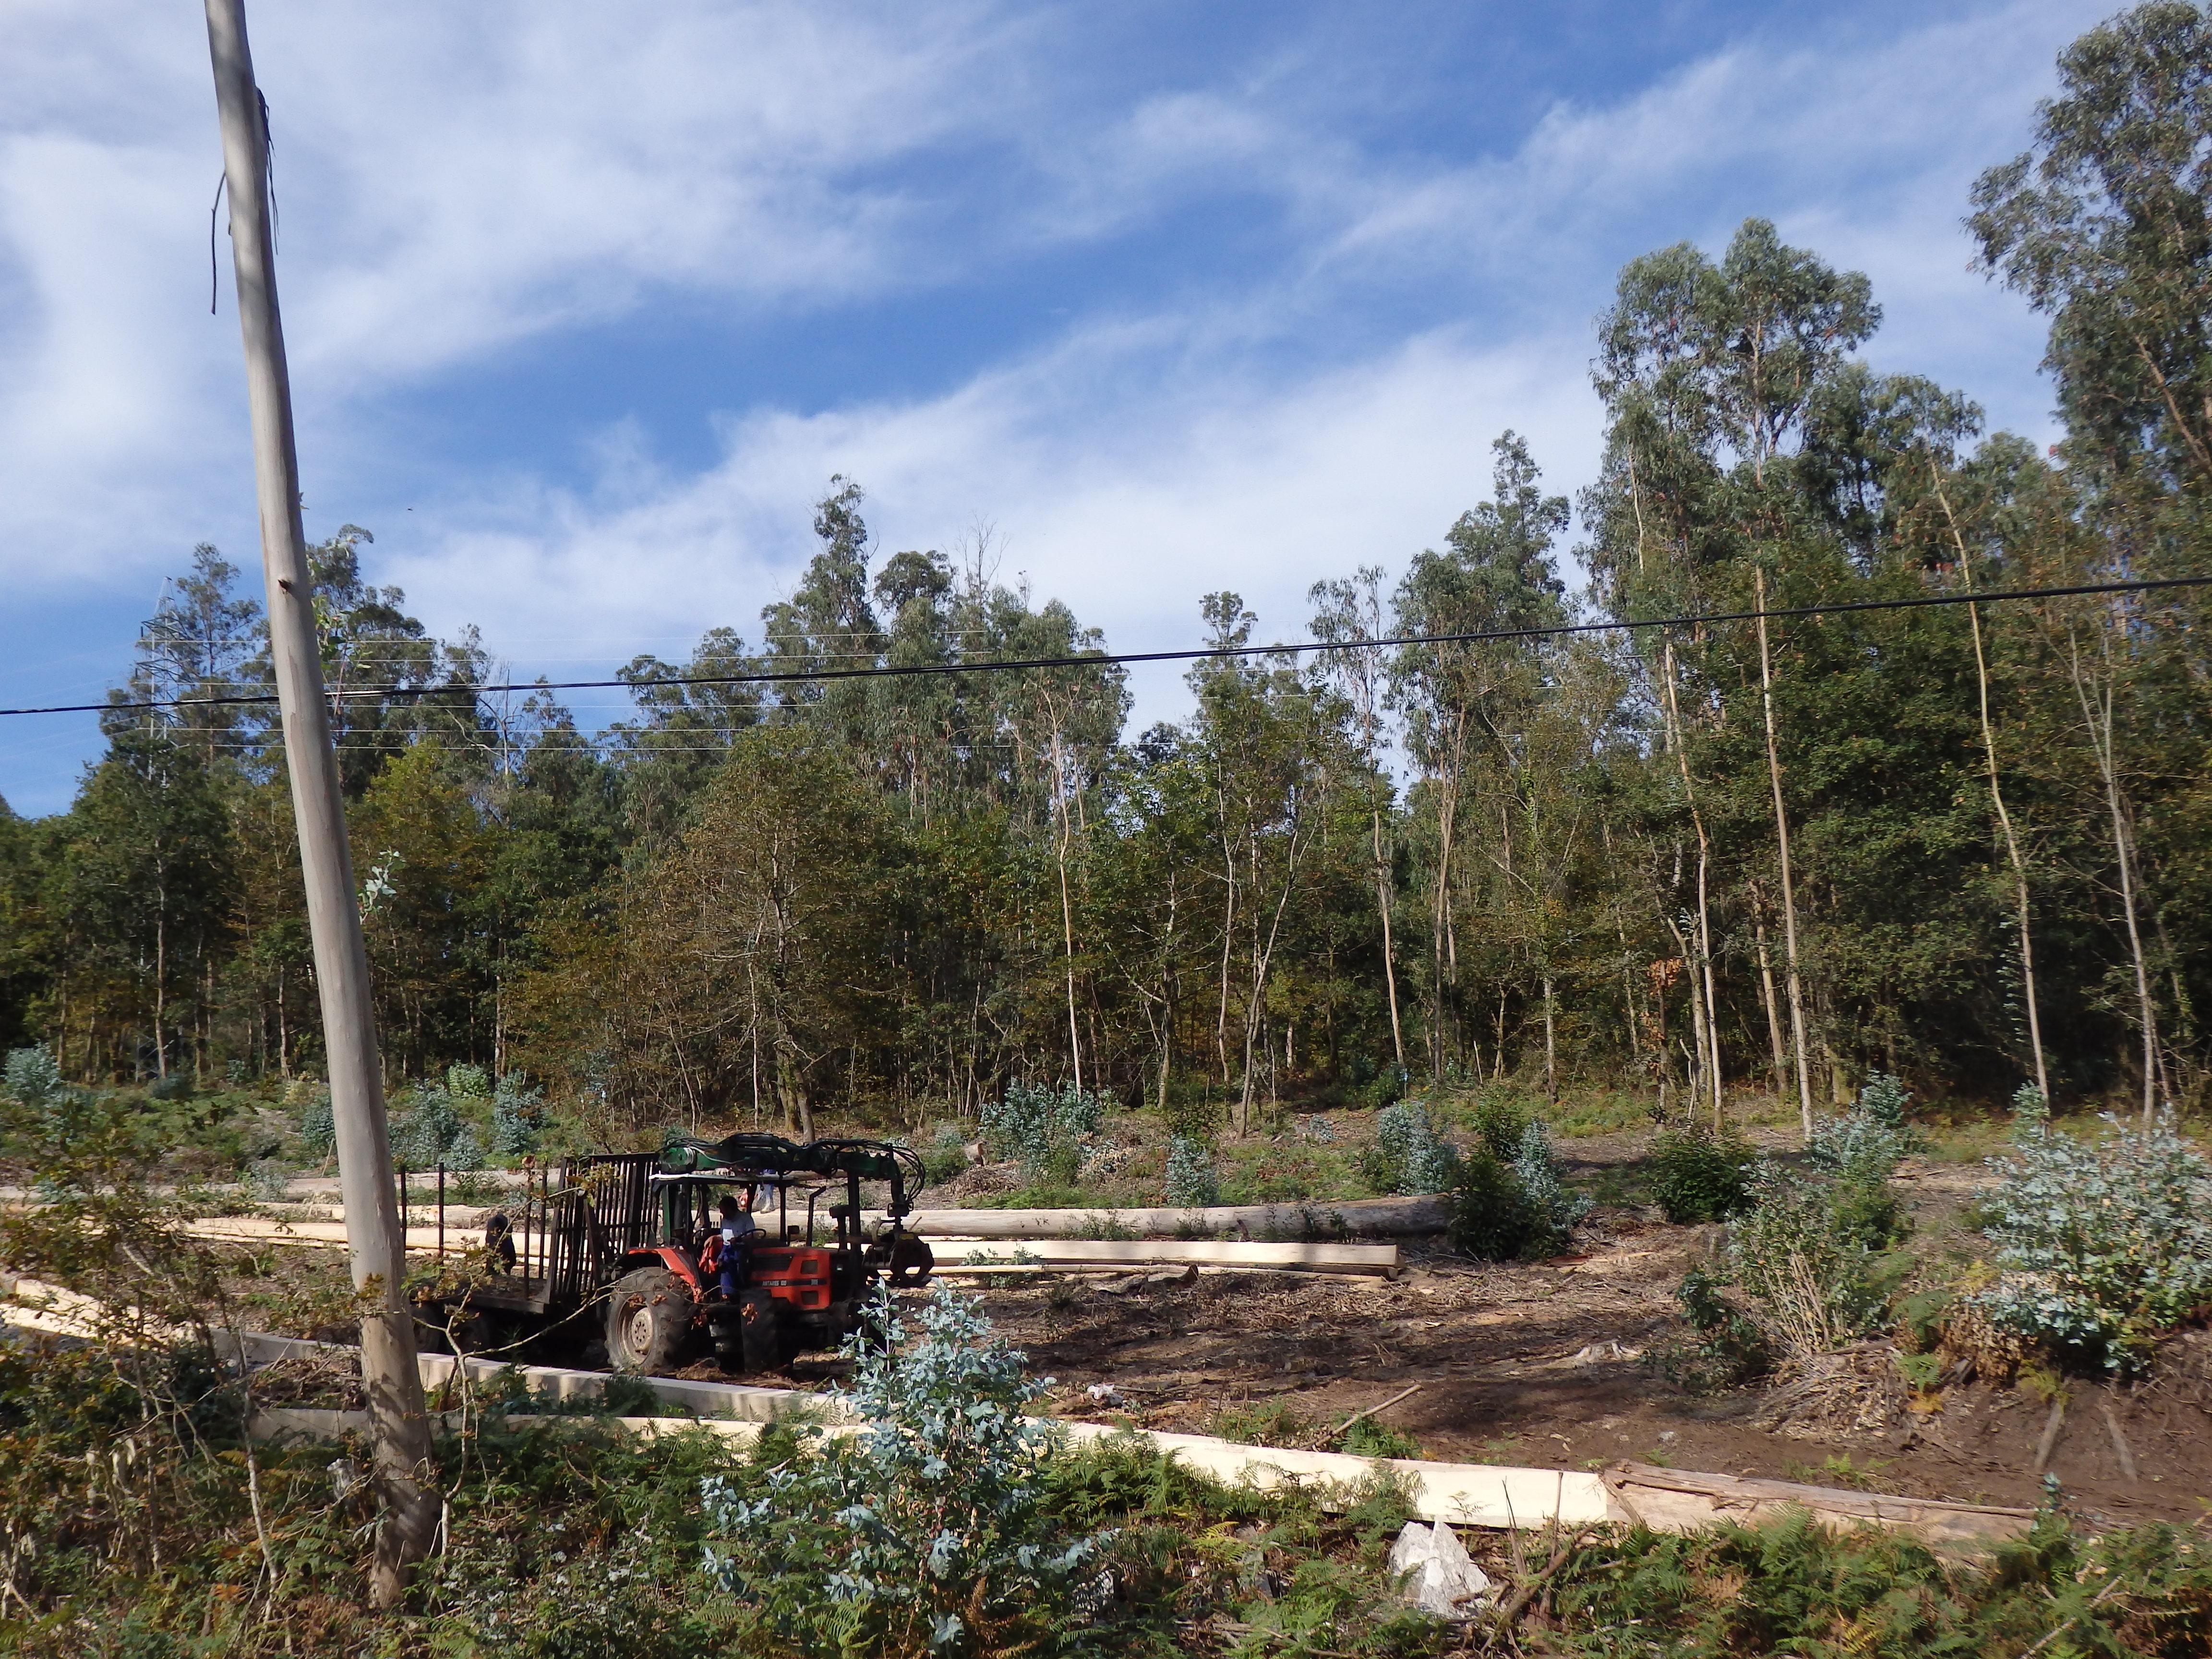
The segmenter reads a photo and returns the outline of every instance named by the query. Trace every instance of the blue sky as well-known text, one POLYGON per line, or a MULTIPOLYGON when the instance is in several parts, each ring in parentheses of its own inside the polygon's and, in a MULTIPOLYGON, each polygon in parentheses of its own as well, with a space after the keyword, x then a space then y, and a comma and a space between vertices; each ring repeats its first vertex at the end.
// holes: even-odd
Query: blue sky
MULTIPOLYGON (((566 0, 252 0, 250 22, 276 141, 281 264, 311 535, 367 525, 369 570, 441 632, 473 623, 515 673, 586 678, 647 649, 673 656, 717 623, 748 635, 811 551, 809 510, 832 471, 860 478, 881 547, 975 548, 1133 650, 1194 642, 1200 592, 1237 588, 1273 637, 1299 635, 1310 584, 1370 562, 1396 569, 1486 489, 1490 439, 1517 428, 1563 491, 1589 478, 1601 432, 1588 378, 1591 324, 1625 259, 1683 238, 1717 250, 1747 214, 1872 277, 1887 319, 1869 356, 1966 390, 2000 426, 2046 434, 2039 322, 1972 270, 1959 222, 1973 174, 2022 148, 2057 50, 2111 9, 2070 3, 1228 4, 589 4, 566 0)), ((198 10, 166 0, 14 0, 0 18, 0 704, 93 699, 125 672, 137 625, 202 539, 258 574, 235 313, 208 315, 208 205, 220 167, 198 10)), ((0 721, 0 796, 27 814, 64 809, 99 740, 88 716, 0 721)), ((1136 678, 1140 722, 1181 712, 1171 668, 1136 678)), ((603 725, 620 706, 579 695, 579 720, 603 725)))

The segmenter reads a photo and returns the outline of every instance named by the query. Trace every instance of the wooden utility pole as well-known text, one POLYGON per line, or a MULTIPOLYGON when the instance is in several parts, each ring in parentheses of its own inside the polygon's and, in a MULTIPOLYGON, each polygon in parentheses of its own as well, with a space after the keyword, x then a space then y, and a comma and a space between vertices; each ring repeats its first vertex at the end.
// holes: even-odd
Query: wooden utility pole
POLYGON ((319 645, 305 546, 289 378, 274 276, 265 112, 253 74, 241 0, 205 0, 218 109, 253 441, 270 644, 324 1024, 341 1188, 354 1284, 368 1300, 361 1328, 361 1363, 371 1421, 377 1487, 384 1505, 370 1580, 373 1600, 386 1607, 399 1601, 410 1566, 425 1555, 439 1512, 434 1486, 425 1486, 429 1441, 410 1310, 402 1293, 403 1237, 393 1185, 368 975, 319 660, 319 645))

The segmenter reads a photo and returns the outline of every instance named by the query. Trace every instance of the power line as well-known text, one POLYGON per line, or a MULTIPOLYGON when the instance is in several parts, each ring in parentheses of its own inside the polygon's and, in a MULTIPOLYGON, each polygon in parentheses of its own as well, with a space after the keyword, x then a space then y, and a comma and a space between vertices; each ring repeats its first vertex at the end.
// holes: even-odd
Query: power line
MULTIPOLYGON (((2141 592, 2212 585, 2212 574, 2034 588, 1989 590, 1753 611, 1559 624, 1509 629, 1138 653, 1105 653, 1009 660, 669 677, 646 680, 614 679, 379 687, 331 691, 332 702, 552 690, 618 690, 632 692, 668 687, 755 685, 1018 672, 1175 661, 1214 660, 1335 651, 1513 641, 1601 633, 1688 628, 1767 617, 1771 620, 2051 598, 2141 592)), ((265 705, 277 701, 274 693, 119 701, 100 703, 0 708, 0 716, 114 712, 206 706, 265 705)))

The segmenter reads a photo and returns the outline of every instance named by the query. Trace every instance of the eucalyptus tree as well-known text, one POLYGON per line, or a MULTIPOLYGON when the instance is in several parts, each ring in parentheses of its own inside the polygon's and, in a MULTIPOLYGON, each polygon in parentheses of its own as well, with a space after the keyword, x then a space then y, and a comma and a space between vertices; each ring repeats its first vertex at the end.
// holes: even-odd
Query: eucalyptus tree
POLYGON ((2059 55, 2060 96, 2039 105, 2033 149, 1978 178, 1969 223, 1985 264, 2052 319, 2045 365, 2057 381, 2069 460, 2093 469, 2109 489, 2136 483, 2200 496, 2212 479, 2212 16, 2182 0, 2161 0, 2124 12, 2076 40, 2059 55))
POLYGON ((165 582, 154 613, 142 626, 136 662, 126 686, 110 695, 116 702, 161 702, 171 706, 153 710, 118 710, 106 718, 110 726, 163 727, 198 750, 204 764, 234 766, 244 760, 242 734, 250 725, 247 704, 222 700, 250 694, 267 683, 247 671, 267 646, 259 604, 235 592, 240 572, 210 544, 196 545, 189 570, 165 582))
POLYGON ((1385 993, 1395 1061, 1402 1076, 1405 1067, 1405 1045, 1401 1019, 1392 923, 1396 884, 1394 793, 1387 769, 1389 667, 1387 649, 1376 642, 1386 632, 1381 589, 1388 574, 1379 566, 1362 566, 1352 578, 1315 583, 1307 596, 1316 610, 1309 628, 1315 640, 1335 647, 1321 654, 1316 678, 1342 698, 1358 772, 1352 785, 1365 795, 1385 993))
POLYGON ((1493 442, 1493 497, 1462 514, 1446 534, 1444 551, 1425 550, 1412 560, 1393 600, 1395 632, 1437 641, 1399 647, 1390 669, 1393 701, 1404 714, 1407 750, 1423 775, 1418 807, 1429 821, 1430 1045, 1431 1074, 1443 1078, 1452 1043, 1448 1009, 1458 980, 1460 948, 1453 894, 1471 763, 1519 726, 1536 690, 1535 653, 1529 641, 1437 638, 1556 627, 1566 615, 1552 550, 1571 519, 1566 499, 1543 495, 1538 469, 1523 440, 1509 431, 1493 442))
MULTIPOLYGON (((1203 659, 1187 675, 1198 705, 1188 725, 1189 744, 1204 774, 1212 808, 1215 867, 1221 881, 1214 1047, 1223 1083, 1237 1086, 1237 1127, 1243 1133, 1251 1127, 1270 987, 1294 902, 1313 878, 1310 857, 1326 829, 1328 800, 1343 769, 1335 734, 1293 658, 1287 654, 1203 659), (1232 1062, 1232 1009, 1237 1054, 1232 1062)), ((1249 645, 1256 617, 1233 592, 1220 592, 1200 600, 1211 648, 1237 649, 1249 645)))
POLYGON ((83 1034, 81 1049, 94 1071, 167 1078, 180 1062, 198 1066, 207 1055, 203 1023, 211 1004, 215 964, 228 939, 235 850, 222 794, 197 749, 158 729, 113 732, 106 757, 88 772, 70 812, 63 859, 62 894, 79 970, 69 1023, 83 1034))
MULTIPOLYGON (((1749 566, 1752 605, 1765 612, 1767 590, 1804 544, 1799 493, 1782 461, 1798 442, 1808 408, 1881 320, 1864 276, 1834 270, 1813 253, 1783 244, 1769 222, 1747 219, 1717 264, 1686 243, 1632 262, 1621 272, 1615 304, 1601 321, 1597 387, 1609 405, 1611 456, 1599 495, 1607 556, 1598 562, 1615 605, 1698 611, 1718 592, 1741 605, 1740 567, 1749 566)), ((1723 1067, 1711 924, 1712 838, 1692 774, 1680 681, 1686 669, 1705 681, 1691 705, 1705 725, 1724 721, 1729 699, 1708 663, 1682 664, 1672 631, 1662 635, 1657 680, 1668 741, 1698 847, 1693 992, 1702 992, 1703 1067, 1714 1111, 1720 1110, 1723 1067)), ((1813 1114, 1796 884, 1775 710, 1773 655, 1764 617, 1759 623, 1760 713, 1778 868, 1791 1042, 1803 1128, 1810 1133, 1813 1114)))

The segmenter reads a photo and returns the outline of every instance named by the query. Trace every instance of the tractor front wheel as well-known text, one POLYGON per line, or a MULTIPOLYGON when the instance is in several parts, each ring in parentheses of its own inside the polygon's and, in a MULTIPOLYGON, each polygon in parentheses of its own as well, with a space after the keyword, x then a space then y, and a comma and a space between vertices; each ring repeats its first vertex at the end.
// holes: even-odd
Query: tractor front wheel
POLYGON ((651 1374, 676 1370, 690 1336, 694 1303, 681 1279, 665 1267, 644 1267, 634 1271, 617 1280, 611 1289, 607 1319, 606 1345, 612 1370, 651 1374))
POLYGON ((776 1304, 765 1290, 755 1288, 742 1293, 740 1316, 741 1350, 745 1371, 755 1376, 775 1370, 787 1364, 791 1355, 776 1304))

